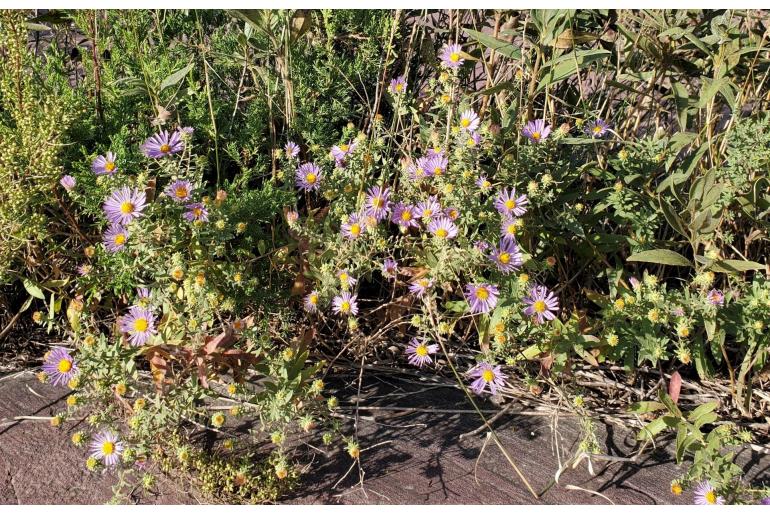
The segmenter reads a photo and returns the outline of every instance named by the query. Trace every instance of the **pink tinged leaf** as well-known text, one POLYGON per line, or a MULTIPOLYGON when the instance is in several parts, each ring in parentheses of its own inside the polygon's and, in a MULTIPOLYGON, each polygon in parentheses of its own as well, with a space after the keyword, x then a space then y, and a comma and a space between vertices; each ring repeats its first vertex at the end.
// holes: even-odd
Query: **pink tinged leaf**
POLYGON ((671 376, 669 383, 668 389, 668 393, 671 398, 675 404, 678 403, 681 387, 682 381, 681 376, 678 372, 674 372, 671 376))

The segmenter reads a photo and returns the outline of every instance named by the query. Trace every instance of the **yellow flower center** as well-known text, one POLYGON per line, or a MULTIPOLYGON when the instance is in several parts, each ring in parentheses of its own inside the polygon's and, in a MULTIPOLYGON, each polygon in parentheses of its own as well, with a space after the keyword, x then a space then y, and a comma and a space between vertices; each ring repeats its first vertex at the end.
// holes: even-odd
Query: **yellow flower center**
POLYGON ((533 304, 533 308, 536 313, 541 313, 545 312, 547 307, 545 302, 542 300, 538 300, 533 304))
POLYGON ((347 152, 349 149, 349 145, 345 144, 342 145, 341 144, 339 148, 344 152, 347 152))
POLYGON ((135 208, 134 204, 132 202, 128 201, 124 201, 121 205, 120 207, 120 211, 124 214, 128 214, 133 212, 135 208))
POLYGON ((312 173, 308 173, 306 176, 306 182, 309 184, 313 184, 316 182, 317 178, 316 174, 312 173))
POLYGON ((384 201, 381 197, 377 196, 379 197, 374 197, 372 200, 372 206, 375 208, 380 208, 384 205, 384 201))
POLYGON ((482 188, 487 188, 491 187, 491 183, 489 181, 485 180, 482 184, 482 188))
POLYGON ((424 169, 420 167, 415 170, 415 174, 417 177, 421 177, 425 175, 425 173, 424 169))
POLYGON ((344 301, 341 303, 340 310, 341 312, 346 313, 350 311, 351 306, 349 301, 344 301))
POLYGON ((506 227, 506 233, 510 235, 515 235, 517 231, 516 225, 513 222, 506 227))
POLYGON ((109 456, 107 455, 112 455, 115 451, 115 445, 113 442, 107 441, 102 444, 102 445, 101 449, 103 454, 109 456))
POLYGON ((65 373, 69 372, 72 368, 72 363, 70 360, 66 359, 62 359, 58 364, 57 370, 61 373, 65 373))
POLYGON ((145 332, 148 328, 148 321, 144 318, 138 318, 134 323, 134 330, 137 332, 145 332))
POLYGON ((421 287, 426 288, 429 286, 429 281, 426 279, 420 279, 418 282, 418 283, 421 287))
POLYGON ((464 128, 470 127, 469 126, 471 122, 470 119, 466 118, 462 118, 461 121, 461 126, 464 128))
POLYGON ((114 162, 109 162, 108 160, 105 165, 105 170, 109 171, 107 172, 112 172, 116 167, 116 166, 114 162))
POLYGON ((440 238, 444 238, 447 237, 448 233, 448 231, 447 230, 443 228, 439 228, 436 232, 435 235, 440 238))
POLYGON ((310 305, 311 304, 316 305, 318 301, 318 296, 316 295, 311 295, 309 298, 310 305))
POLYGON ((412 214, 410 210, 404 210, 401 215, 401 219, 404 221, 410 221, 412 218, 412 214))
POLYGON ((160 146, 160 152, 164 153, 168 153, 170 151, 170 147, 168 144, 164 144, 160 146))
POLYGON ((515 209, 516 207, 516 201, 512 199, 510 199, 505 202, 505 207, 509 210, 515 209))
POLYGON ((460 58, 460 54, 456 52, 452 52, 449 57, 450 61, 454 62, 458 62, 460 58))
POLYGON ((126 242, 126 238, 124 234, 120 233, 114 236, 114 243, 117 245, 122 245, 126 242))
POLYGON ((717 498, 716 494, 712 489, 705 494, 705 498, 708 504, 716 504, 717 498))
POLYGON ((594 134, 598 134, 600 133, 602 129, 601 126, 596 126, 592 129, 594 134))
POLYGON ((177 280, 181 280, 183 278, 184 274, 183 270, 179 269, 175 269, 172 273, 173 278, 177 280))
POLYGON ((423 210, 422 214, 424 218, 428 218, 432 216, 433 212, 434 211, 430 209, 426 209, 424 210, 423 210))
POLYGON ((355 236, 356 236, 360 235, 361 231, 361 227, 359 223, 355 223, 351 225, 350 229, 350 233, 355 236))
POLYGON ((186 187, 184 186, 178 186, 175 191, 175 195, 180 199, 185 198, 188 196, 188 191, 186 187))
POLYGON ((415 349, 415 354, 420 357, 424 357, 428 355, 428 349, 426 345, 424 344, 419 344, 415 349))
POLYGON ((481 376, 484 381, 488 383, 493 381, 495 377, 495 375, 493 371, 489 369, 487 369, 483 371, 481 376))
POLYGON ((349 277, 348 274, 344 273, 341 273, 339 276, 340 281, 343 282, 348 282, 349 277))
POLYGON ((504 264, 508 264, 510 261, 510 254, 508 253, 502 253, 499 255, 499 259, 500 263, 504 264))
POLYGON ((541 136, 541 134, 539 131, 535 131, 532 135, 532 138, 535 140, 539 140, 541 136))
POLYGON ((443 170, 442 168, 437 166, 437 167, 434 168, 434 175, 439 176, 443 174, 443 170))
POLYGON ((478 287, 475 292, 476 296, 479 300, 487 300, 489 297, 489 291, 484 287, 478 287))
POLYGON ((397 92, 401 92, 403 89, 403 84, 401 83, 397 83, 395 86, 395 91, 397 92))
POLYGON ((201 217, 202 213, 203 212, 201 208, 194 208, 193 211, 194 216, 197 218, 201 217))

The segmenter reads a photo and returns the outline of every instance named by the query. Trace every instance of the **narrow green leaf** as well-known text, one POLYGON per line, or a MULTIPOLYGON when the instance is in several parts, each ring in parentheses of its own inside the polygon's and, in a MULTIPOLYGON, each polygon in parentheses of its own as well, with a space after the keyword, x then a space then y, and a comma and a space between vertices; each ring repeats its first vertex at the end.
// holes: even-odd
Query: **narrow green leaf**
POLYGON ((186 66, 170 75, 163 80, 160 85, 160 90, 162 91, 167 88, 175 85, 181 81, 194 67, 194 63, 191 63, 186 66))
POLYGON ((677 266, 682 266, 693 267, 692 263, 687 258, 676 252, 665 249, 656 249, 654 250, 643 251, 632 255, 626 260, 633 262, 645 262, 677 266))

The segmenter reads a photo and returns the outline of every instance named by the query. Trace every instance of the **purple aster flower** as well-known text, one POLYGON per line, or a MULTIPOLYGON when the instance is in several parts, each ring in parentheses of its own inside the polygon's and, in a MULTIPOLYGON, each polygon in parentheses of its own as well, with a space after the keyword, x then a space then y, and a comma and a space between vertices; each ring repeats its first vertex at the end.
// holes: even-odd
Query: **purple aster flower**
POLYGON ((429 158, 440 157, 444 157, 445 155, 444 149, 443 149, 439 146, 435 146, 430 148, 429 148, 426 153, 426 157, 429 158))
POLYGON ((296 143, 292 141, 288 141, 285 146, 284 149, 286 157, 290 159, 297 157, 300 151, 300 147, 296 143))
POLYGON ((461 129, 471 132, 475 132, 478 128, 480 123, 480 119, 475 111, 471 109, 467 109, 461 113, 459 122, 461 129))
POLYGON ((724 296, 723 292, 717 289, 713 289, 707 293, 707 299, 709 303, 715 306, 720 306, 720 307, 724 305, 724 296))
POLYGON ((481 142, 481 137, 480 133, 476 132, 471 132, 473 133, 469 133, 468 138, 466 141, 466 145, 469 147, 473 147, 478 146, 481 142))
POLYGON ((100 155, 95 158, 91 166, 92 172, 97 175, 112 175, 118 172, 116 161, 117 156, 111 152, 108 151, 105 156, 100 155))
POLYGON ((366 226, 362 222, 362 215, 354 213, 349 215, 347 222, 342 225, 341 230, 342 235, 349 240, 354 240, 366 232, 366 226))
POLYGON ((386 258, 383 262, 382 268, 382 272, 383 276, 389 279, 395 279, 397 276, 398 268, 398 264, 394 259, 390 258, 386 258))
POLYGON ((119 326, 122 332, 129 334, 129 340, 133 346, 141 346, 146 344, 150 339, 152 335, 157 334, 155 327, 155 316, 149 309, 139 306, 131 306, 129 310, 128 314, 121 317, 119 326))
POLYGON ((410 292, 414 294, 418 297, 422 297, 433 285, 433 281, 427 278, 423 277, 423 278, 418 279, 411 283, 408 288, 410 292))
POLYGON ((770 505, 770 497, 766 497, 761 500, 759 504, 762 505, 770 505))
POLYGON ((203 203, 193 203, 185 205, 185 207, 188 210, 183 214, 183 218, 190 222, 198 221, 207 222, 208 220, 208 211, 203 203))
POLYGON ((609 130, 610 126, 607 122, 601 119, 597 119, 596 121, 591 122, 586 125, 584 130, 586 134, 592 137, 600 138, 604 136, 609 130))
POLYGON ((459 208, 452 206, 450 206, 444 210, 444 214, 453 221, 457 220, 460 216, 460 212, 459 208))
POLYGON ((391 94, 396 95, 400 94, 405 93, 406 89, 406 78, 402 75, 391 80, 390 84, 388 89, 391 94))
POLYGON ((303 191, 319 191, 322 175, 321 169, 314 163, 309 162, 307 163, 301 164, 296 172, 295 178, 296 186, 303 191))
POLYGON ((513 187, 510 191, 505 187, 498 195, 494 203, 494 205, 498 212, 502 214, 502 215, 519 217, 526 213, 526 207, 529 203, 527 196, 523 194, 517 197, 515 189, 513 187))
POLYGON ((474 248, 480 252, 484 252, 490 248, 492 246, 487 242, 482 240, 478 240, 474 242, 474 248))
POLYGON ((443 175, 446 171, 448 164, 448 159, 442 155, 436 155, 430 158, 426 164, 426 170, 428 170, 431 176, 439 176, 443 175))
POLYGON ((76 183, 76 179, 73 177, 69 175, 64 175, 59 181, 61 185, 68 192, 75 188, 76 183))
POLYGON ((436 200, 436 196, 431 196, 425 201, 421 202, 417 204, 417 210, 419 214, 423 221, 429 221, 431 218, 440 214, 442 210, 441 206, 436 200))
POLYGON ((195 130, 193 127, 187 126, 179 129, 180 133, 187 135, 189 135, 188 136, 193 134, 195 130))
POLYGON ((515 238, 519 228, 519 224, 517 219, 512 217, 505 217, 501 223, 501 235, 503 239, 508 240, 515 240, 515 238))
POLYGON ((333 146, 331 152, 338 166, 340 166, 344 164, 348 156, 350 156, 355 150, 358 144, 354 141, 351 141, 347 144, 338 145, 333 146))
POLYGON ((489 190, 492 186, 492 184, 488 179, 486 176, 482 175, 475 182, 476 186, 478 186, 481 190, 485 192, 489 190))
POLYGON ((146 306, 150 304, 151 292, 150 288, 142 287, 137 287, 137 296, 138 304, 142 306, 146 306))
POLYGON ((313 290, 308 294, 304 297, 304 309, 310 313, 314 313, 318 311, 317 307, 319 299, 319 295, 317 291, 313 290))
POLYGON ((367 215, 375 217, 378 221, 387 218, 391 204, 389 200, 390 190, 389 188, 383 188, 379 186, 376 186, 368 189, 365 203, 366 213, 367 215))
POLYGON ((538 323, 542 323, 546 320, 552 320, 556 318, 555 313, 559 311, 559 303, 554 293, 549 291, 545 286, 536 285, 531 288, 529 295, 522 300, 527 306, 524 310, 524 314, 531 317, 535 317, 538 323))
POLYGON ((142 212, 146 206, 146 197, 144 192, 125 186, 114 191, 106 198, 102 208, 108 220, 114 224, 119 224, 126 225, 138 217, 142 216, 142 212))
POLYGON ((410 164, 407 169, 407 172, 412 180, 418 180, 423 179, 432 175, 431 171, 428 167, 428 163, 430 159, 426 157, 422 157, 418 159, 417 158, 416 162, 410 164))
POLYGON ((179 203, 190 200, 193 189, 191 182, 184 180, 176 180, 168 185, 164 192, 169 197, 179 203))
POLYGON ((405 352, 409 356, 408 361, 411 365, 421 367, 427 364, 433 363, 431 355, 436 353, 440 346, 436 344, 427 344, 423 341, 420 341, 416 338, 412 338, 405 352))
POLYGON ((494 366, 486 362, 480 362, 469 372, 469 376, 475 379, 471 385, 471 389, 478 395, 482 395, 487 388, 492 395, 496 395, 498 388, 504 387, 507 376, 503 374, 499 365, 494 366))
POLYGON ((439 55, 439 57, 443 66, 452 69, 457 69, 465 62, 461 55, 462 47, 457 44, 451 44, 443 47, 439 55))
POLYGON ((470 307, 471 313, 475 314, 488 313, 496 306, 498 300, 499 290, 496 285, 485 283, 472 283, 465 286, 465 295, 470 307))
POLYGON ((119 439, 117 435, 108 430, 104 430, 94 436, 90 445, 91 457, 102 460, 106 467, 115 467, 119 462, 120 457, 124 449, 124 445, 119 439))
POLYGON ((89 274, 92 270, 92 265, 88 264, 82 264, 84 265, 79 265, 77 268, 78 274, 81 276, 85 276, 89 274))
POLYGON ((42 369, 49 379, 51 384, 55 386, 61 386, 65 385, 77 374, 78 370, 76 362, 66 349, 60 347, 56 347, 46 354, 42 369))
POLYGON ((141 147, 141 149, 146 156, 152 158, 162 158, 179 152, 183 150, 185 145, 181 138, 181 131, 175 131, 169 135, 168 131, 164 130, 147 139, 141 147))
POLYGON ((703 481, 697 485, 693 492, 694 499, 694 503, 698 505, 722 505, 726 502, 723 497, 718 495, 716 491, 709 481, 703 481))
POLYGON ((357 283, 357 279, 350 275, 346 268, 338 272, 337 275, 343 289, 347 289, 351 287, 357 283))
POLYGON ((506 274, 516 270, 521 266, 523 261, 521 252, 518 246, 514 240, 505 238, 500 241, 500 246, 493 251, 488 257, 492 261, 497 265, 498 270, 506 274))
POLYGON ((106 250, 112 253, 118 252, 124 248, 128 239, 128 232, 125 227, 119 224, 112 224, 104 233, 102 239, 106 250))
POLYGON ((391 216, 391 221, 405 228, 412 227, 419 227, 418 220, 420 214, 416 207, 411 205, 407 205, 402 202, 398 202, 394 207, 391 216))
POLYGON ((358 311, 357 301, 357 296, 348 292, 344 292, 339 295, 335 296, 333 300, 333 311, 335 314, 352 315, 357 315, 358 311))
POLYGON ((530 140, 530 142, 537 144, 546 139, 549 135, 551 131, 551 125, 546 125, 544 120, 541 119, 528 122, 522 130, 522 134, 530 140))
POLYGON ((456 237, 458 233, 458 227, 454 224, 450 218, 444 216, 440 216, 432 219, 427 228, 429 232, 437 238, 442 240, 447 239, 452 239, 456 237))

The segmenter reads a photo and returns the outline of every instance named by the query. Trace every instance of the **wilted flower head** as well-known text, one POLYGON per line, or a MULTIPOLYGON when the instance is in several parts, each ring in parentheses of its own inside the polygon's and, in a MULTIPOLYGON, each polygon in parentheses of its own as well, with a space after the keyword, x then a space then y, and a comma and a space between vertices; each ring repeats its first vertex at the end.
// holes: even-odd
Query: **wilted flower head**
POLYGON ((724 305, 724 296, 723 292, 717 289, 711 289, 707 295, 707 299, 709 303, 715 306, 720 306, 720 307, 724 305))
POLYGON ((584 130, 587 135, 594 137, 600 138, 604 136, 608 131, 610 126, 607 122, 602 119, 596 119, 598 120, 589 123, 585 126, 584 130))
POLYGON ((299 218, 299 214, 296 210, 291 210, 286 213, 286 218, 288 223, 291 224, 296 223, 299 218))
POLYGON ((697 485, 693 492, 695 505, 722 505, 726 502, 723 497, 718 495, 716 491, 709 481, 703 481, 697 485))
POLYGON ((398 202, 394 207, 391 216, 391 221, 403 227, 418 227, 418 219, 420 214, 416 207, 411 205, 407 205, 402 202, 398 202))
POLYGON ((309 162, 307 163, 301 164, 296 172, 295 181, 298 188, 304 191, 319 191, 322 175, 321 169, 314 163, 309 162))
POLYGON ((536 285, 531 288, 528 296, 524 297, 523 301, 527 306, 524 311, 524 314, 531 317, 535 317, 538 323, 542 323, 546 320, 552 320, 556 318, 555 314, 559 309, 559 303, 554 293, 549 291, 545 286, 536 285))
POLYGON ((390 210, 390 203, 389 199, 390 191, 389 187, 383 188, 379 186, 371 187, 367 192, 365 206, 367 215, 375 217, 378 221, 386 218, 390 210))
POLYGON ((94 437, 90 446, 91 458, 102 460, 105 466, 109 467, 113 467, 118 464, 121 455, 124 449, 124 444, 120 441, 118 436, 108 430, 103 430, 94 437))
POLYGON ((458 233, 458 228, 451 219, 445 216, 440 216, 431 220, 427 228, 430 233, 434 235, 437 239, 446 240, 452 239, 456 237, 458 233))
POLYGON ((339 295, 335 296, 333 300, 333 310, 335 314, 351 315, 355 315, 358 313, 357 296, 353 295, 349 292, 344 292, 339 295))
POLYGON ((46 354, 45 360, 42 366, 42 370, 50 380, 50 383, 55 386, 62 386, 67 384, 78 372, 78 368, 75 361, 65 348, 60 347, 56 347, 46 354))
POLYGON ((114 191, 106 198, 102 208, 108 220, 112 223, 126 225, 139 216, 146 206, 146 197, 144 192, 124 186, 114 191))
POLYGON ((451 207, 447 207, 444 211, 444 214, 453 221, 457 220, 460 216, 460 212, 459 208, 453 206, 449 206, 451 207))
POLYGON ((439 57, 443 66, 452 69, 457 69, 464 63, 464 59, 461 57, 462 47, 456 43, 443 47, 439 55, 439 57))
POLYGON ((65 175, 59 181, 62 187, 67 191, 71 191, 75 187, 76 183, 76 179, 73 177, 69 175, 65 175))
POLYGON ((179 203, 187 201, 191 198, 191 194, 193 190, 193 187, 190 181, 184 180, 176 180, 168 185, 164 192, 169 197, 179 203))
POLYGON ((528 122, 522 130, 522 134, 526 137, 533 143, 539 143, 547 138, 551 131, 551 125, 546 126, 545 121, 541 119, 528 122))
POLYGON ((440 347, 436 344, 427 344, 423 341, 421 341, 413 337, 405 352, 409 356, 408 361, 411 364, 420 367, 424 366, 425 364, 432 363, 431 355, 436 353, 440 347))
POLYGON ((187 210, 182 216, 189 222, 199 221, 206 222, 208 221, 208 211, 206 207, 203 203, 193 203, 185 205, 185 207, 187 210))
POLYGON ((102 239, 106 250, 112 253, 115 253, 123 249, 128 239, 128 232, 125 227, 119 224, 112 224, 104 233, 102 239))
POLYGON ((116 155, 108 151, 105 156, 100 155, 95 158, 91 166, 92 172, 97 175, 111 175, 117 173, 116 155))
POLYGON ((149 309, 139 306, 131 306, 129 310, 128 314, 123 316, 120 321, 120 327, 121 331, 128 334, 130 343, 135 346, 141 346, 146 344, 153 335, 157 333, 155 326, 155 316, 149 309))
POLYGON ((461 129, 471 132, 475 132, 478 128, 480 123, 480 119, 475 111, 471 109, 467 109, 461 113, 459 125, 460 125, 461 129))
POLYGON ((146 156, 152 158, 162 158, 179 152, 184 149, 184 142, 182 141, 180 131, 173 131, 170 136, 167 130, 163 130, 147 139, 141 147, 141 149, 146 156))
POLYGON ((517 197, 515 188, 511 188, 510 192, 507 188, 504 188, 498 195, 494 203, 494 205, 498 212, 506 216, 514 216, 519 217, 526 213, 526 207, 529 203, 527 196, 523 194, 517 197))
POLYGON ((472 314, 489 313, 496 305, 498 300, 499 290, 496 285, 485 283, 473 283, 465 285, 465 295, 470 307, 472 314))
POLYGON ((408 288, 410 292, 414 294, 418 297, 422 297, 433 285, 433 281, 427 278, 423 277, 414 281, 410 284, 408 288))
POLYGON ((402 75, 395 78, 391 79, 388 90, 391 94, 396 95, 403 94, 406 90, 406 78, 402 75))
POLYGON ((305 296, 304 301, 304 307, 307 312, 311 313, 315 313, 318 309, 317 307, 319 299, 318 291, 314 290, 305 296))
POLYGON ((287 158, 293 158, 297 157, 300 151, 300 147, 296 143, 292 141, 288 141, 284 148, 285 154, 287 158))
POLYGON ((382 269, 382 274, 387 278, 391 279, 395 279, 397 275, 398 269, 398 264, 394 259, 390 258, 386 258, 383 262, 382 269))
POLYGON ((495 249, 489 257, 497 266, 498 270, 506 274, 518 269, 522 264, 522 254, 515 240, 503 238, 499 247, 495 249))
POLYGON ((475 379, 471 385, 471 389, 480 396, 487 388, 493 396, 497 393, 498 388, 503 387, 507 376, 503 374, 499 365, 494 366, 486 362, 479 362, 469 373, 470 377, 475 379))

